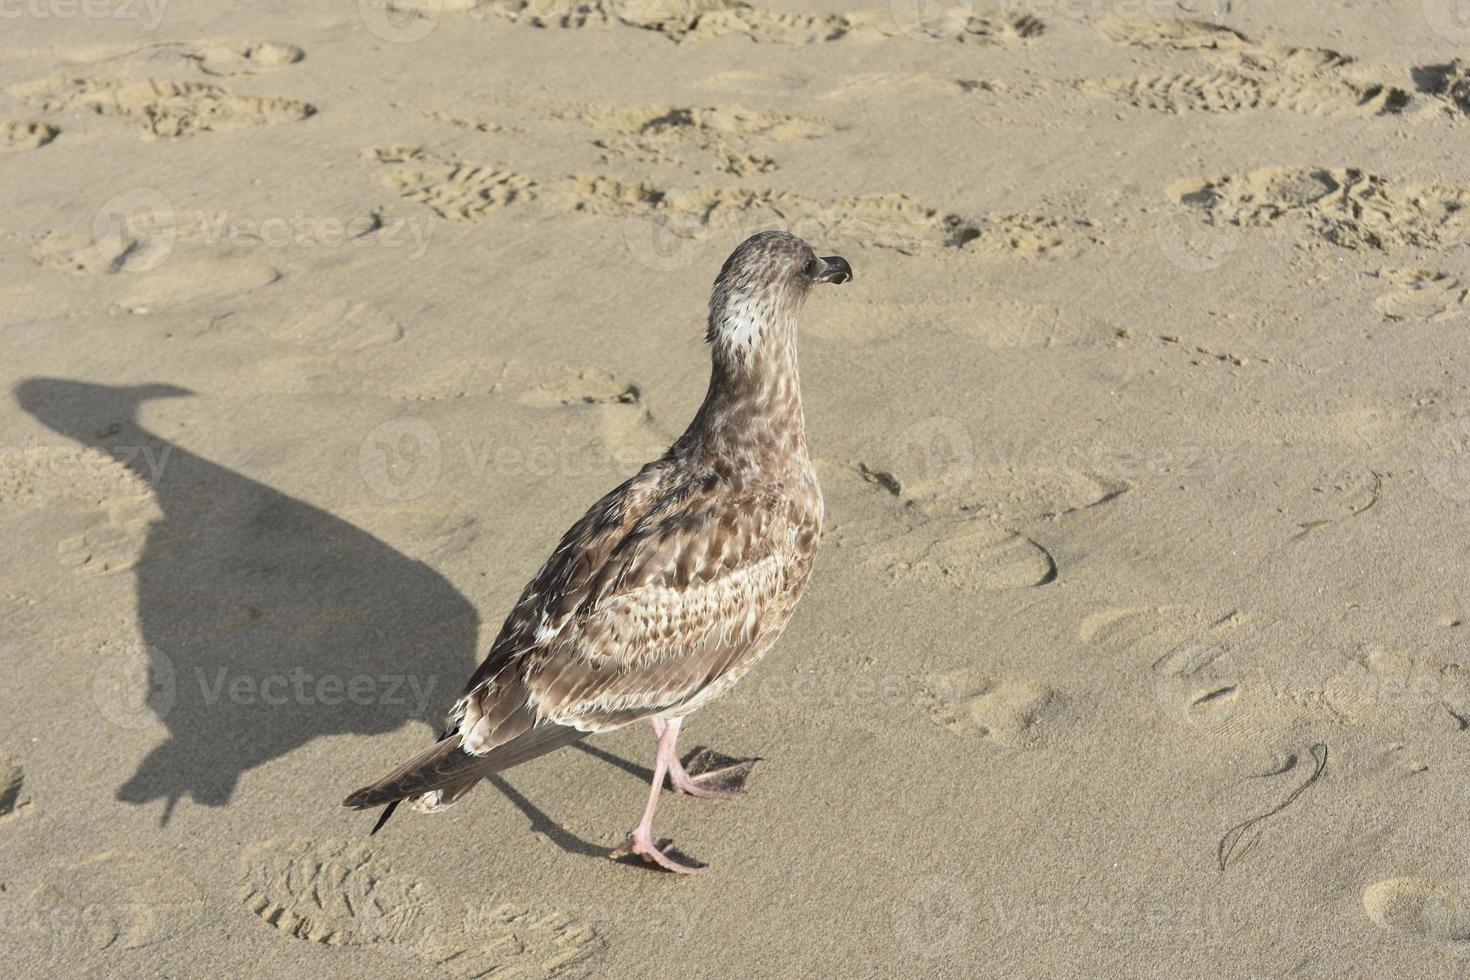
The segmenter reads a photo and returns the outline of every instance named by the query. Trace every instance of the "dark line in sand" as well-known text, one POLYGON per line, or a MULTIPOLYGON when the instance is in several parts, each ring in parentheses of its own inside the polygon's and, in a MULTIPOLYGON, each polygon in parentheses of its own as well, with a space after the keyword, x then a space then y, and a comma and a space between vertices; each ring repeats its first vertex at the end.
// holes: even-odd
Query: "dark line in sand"
MULTIPOLYGON (((1367 512, 1380 502, 1382 490, 1382 475, 1374 470, 1368 470, 1373 479, 1373 484, 1368 502, 1362 506, 1352 510, 1341 520, 1349 520, 1367 512)), ((1340 522, 1332 519, 1322 519, 1298 524, 1299 530, 1292 540, 1300 540, 1316 529, 1340 522)))
POLYGON ((1033 584, 1032 588, 1045 586, 1055 581, 1058 576, 1058 566, 1056 561, 1049 550, 1030 537, 1025 535, 1019 536, 1042 553, 1047 564, 1047 570, 1041 578, 1033 584))
MULTIPOLYGON (((1316 763, 1313 773, 1278 805, 1269 811, 1241 822, 1228 830, 1222 837, 1217 847, 1217 859, 1219 870, 1223 873, 1236 854, 1236 849, 1247 831, 1282 812, 1307 790, 1317 782, 1325 770, 1328 758, 1328 749, 1325 743, 1318 742, 1311 745, 1308 750, 1316 763)), ((1289 764, 1280 771, 1286 771, 1294 767, 1294 759, 1289 759, 1289 764)), ((1241 857, 1249 850, 1251 845, 1247 844, 1240 852, 1241 857)))

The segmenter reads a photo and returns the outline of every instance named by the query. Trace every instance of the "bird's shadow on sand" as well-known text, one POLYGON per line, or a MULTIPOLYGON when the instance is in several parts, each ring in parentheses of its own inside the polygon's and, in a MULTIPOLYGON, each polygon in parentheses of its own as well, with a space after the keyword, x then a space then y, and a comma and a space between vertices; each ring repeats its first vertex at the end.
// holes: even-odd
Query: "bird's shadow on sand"
MULTIPOLYGON (((543 834, 565 853, 582 856, 607 858, 610 850, 608 845, 591 842, 572 833, 551 819, 542 811, 517 791, 500 774, 492 774, 484 780, 497 789, 519 809, 528 820, 532 831, 543 834)), ((653 770, 633 762, 613 753, 583 741, 574 744, 574 748, 596 759, 631 775, 646 786, 653 779, 653 770)), ((687 753, 683 760, 686 765, 707 751, 702 745, 687 753)), ((622 863, 643 867, 644 863, 636 857, 621 858, 622 863)), ((660 847, 671 842, 666 840, 660 842, 660 847)))
POLYGON ((653 771, 646 767, 636 764, 606 750, 583 741, 575 744, 575 748, 592 757, 624 771, 632 775, 645 784, 651 782, 653 775, 653 771))
MULTIPOLYGON (((191 395, 168 385, 112 386, 37 377, 18 384, 14 394, 22 408, 55 432, 118 460, 147 482, 162 514, 149 524, 135 569, 137 614, 148 663, 148 704, 169 732, 116 791, 116 799, 137 805, 163 800, 163 824, 183 796, 211 808, 229 804, 241 775, 324 735, 388 733, 411 721, 425 721, 427 735, 477 663, 478 615, 470 602, 441 575, 356 526, 190 451, 139 424, 138 407, 150 399, 191 395)), ((325 807, 334 807, 347 792, 381 774, 343 758, 309 758, 325 807)), ((502 782, 497 784, 547 833, 582 854, 593 845, 575 839, 502 782)))
POLYGON ((519 809, 529 819, 531 832, 543 834, 564 852, 582 856, 605 858, 610 850, 607 845, 594 843, 572 833, 552 819, 516 790, 501 775, 489 775, 485 781, 497 789, 519 809))

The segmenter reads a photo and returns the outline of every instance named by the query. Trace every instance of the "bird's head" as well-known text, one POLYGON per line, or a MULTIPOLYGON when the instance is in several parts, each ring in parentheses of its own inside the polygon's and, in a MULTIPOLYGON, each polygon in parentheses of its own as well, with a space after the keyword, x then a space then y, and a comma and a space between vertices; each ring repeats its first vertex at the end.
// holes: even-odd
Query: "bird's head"
POLYGON ((722 352, 742 360, 778 330, 788 331, 795 326, 796 317, 811 288, 818 283, 845 283, 853 277, 848 261, 838 256, 819 257, 803 239, 783 231, 768 231, 753 235, 738 246, 725 262, 714 284, 710 302, 707 340, 722 352))
POLYGON ((190 396, 192 391, 168 384, 112 385, 57 378, 35 377, 20 382, 14 389, 14 395, 21 408, 52 429, 91 445, 104 438, 96 434, 99 429, 110 428, 137 429, 139 406, 154 399, 190 396))

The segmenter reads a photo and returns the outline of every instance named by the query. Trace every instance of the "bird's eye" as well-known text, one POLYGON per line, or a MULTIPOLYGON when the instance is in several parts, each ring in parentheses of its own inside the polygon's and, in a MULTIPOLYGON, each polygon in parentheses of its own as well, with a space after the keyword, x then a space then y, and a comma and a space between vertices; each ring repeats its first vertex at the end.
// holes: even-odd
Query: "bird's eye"
POLYGON ((803 273, 809 278, 814 277, 817 271, 816 260, 814 257, 807 260, 803 268, 803 273))

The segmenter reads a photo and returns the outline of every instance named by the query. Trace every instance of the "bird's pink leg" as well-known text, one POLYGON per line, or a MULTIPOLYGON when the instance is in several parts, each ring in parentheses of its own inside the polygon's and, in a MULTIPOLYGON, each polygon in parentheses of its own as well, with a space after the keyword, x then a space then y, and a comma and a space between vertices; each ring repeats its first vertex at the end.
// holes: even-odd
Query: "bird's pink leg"
POLYGON ((666 763, 671 784, 676 791, 698 797, 728 798, 740 795, 744 792, 744 784, 757 759, 728 759, 707 749, 698 752, 690 763, 700 770, 697 775, 691 775, 679 760, 674 747, 682 721, 678 718, 668 720, 652 718, 655 734, 659 737, 660 753, 664 751, 663 739, 666 732, 670 733, 666 763))
POLYGON ((672 758, 677 765, 674 749, 678 731, 678 723, 663 724, 656 718, 654 726, 657 737, 657 754, 649 799, 640 822, 630 831, 622 845, 612 852, 613 857, 636 855, 669 871, 679 873, 695 873, 707 870, 704 865, 689 862, 669 845, 661 849, 652 840, 652 823, 658 800, 672 758))

